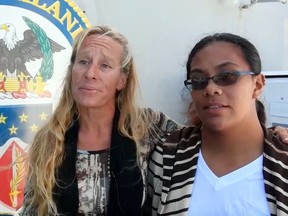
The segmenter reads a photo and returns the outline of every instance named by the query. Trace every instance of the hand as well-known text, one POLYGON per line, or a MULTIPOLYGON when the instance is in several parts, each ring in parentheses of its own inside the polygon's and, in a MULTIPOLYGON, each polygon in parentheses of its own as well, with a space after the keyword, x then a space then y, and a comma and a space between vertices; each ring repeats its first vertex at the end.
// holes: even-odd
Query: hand
POLYGON ((273 131, 274 134, 277 135, 278 135, 282 142, 286 143, 287 145, 288 143, 288 128, 285 128, 280 126, 276 126, 273 131))

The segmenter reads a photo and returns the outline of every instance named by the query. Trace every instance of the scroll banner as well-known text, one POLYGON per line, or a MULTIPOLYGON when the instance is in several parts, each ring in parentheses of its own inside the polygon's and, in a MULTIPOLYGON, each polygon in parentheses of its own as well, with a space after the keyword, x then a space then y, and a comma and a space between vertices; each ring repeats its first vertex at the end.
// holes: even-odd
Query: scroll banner
POLYGON ((27 161, 27 151, 36 133, 42 125, 47 122, 60 95, 62 81, 65 75, 71 52, 71 44, 79 32, 91 25, 87 18, 72 0, 0 0, 0 112, 0 215, 19 215, 23 201, 23 195, 26 175, 28 170, 27 161))

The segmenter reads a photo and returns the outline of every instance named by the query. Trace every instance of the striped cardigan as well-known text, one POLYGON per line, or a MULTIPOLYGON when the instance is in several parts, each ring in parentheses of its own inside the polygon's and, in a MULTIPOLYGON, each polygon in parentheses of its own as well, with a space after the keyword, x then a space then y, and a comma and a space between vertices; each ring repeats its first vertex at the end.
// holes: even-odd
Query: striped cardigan
MULTIPOLYGON (((145 215, 165 215, 182 216, 187 215, 195 178, 200 147, 200 127, 187 127, 176 131, 167 138, 164 144, 160 144, 156 146, 153 152, 149 163, 148 186, 148 197, 146 205, 146 209, 152 209, 152 212, 148 210, 145 215)), ((274 136, 272 132, 265 129, 264 131, 265 137, 263 145, 264 145, 263 172, 266 196, 271 215, 277 215, 281 216, 288 215, 288 146, 282 143, 278 138, 274 136)))

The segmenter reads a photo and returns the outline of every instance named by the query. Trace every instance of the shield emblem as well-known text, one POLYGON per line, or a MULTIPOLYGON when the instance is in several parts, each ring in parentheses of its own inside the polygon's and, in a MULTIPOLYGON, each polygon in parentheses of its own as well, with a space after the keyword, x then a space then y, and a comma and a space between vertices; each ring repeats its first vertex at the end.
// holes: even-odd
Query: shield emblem
POLYGON ((0 106, 0 215, 4 212, 14 213, 19 212, 23 202, 23 196, 25 181, 28 169, 27 165, 28 161, 27 151, 30 143, 31 143, 35 134, 47 120, 52 111, 52 104, 35 104, 31 105, 12 105, 0 106))
POLYGON ((6 206, 9 210, 17 211, 21 206, 23 202, 23 194, 25 182, 25 178, 27 173, 27 164, 26 162, 27 154, 24 149, 28 146, 24 142, 16 138, 14 138, 7 141, 5 145, 1 147, 4 150, 0 156, 1 171, 0 172, 1 185, 0 190, 0 200, 1 204, 6 206))
POLYGON ((65 74, 71 51, 71 44, 79 32, 91 25, 83 12, 71 1, 62 1, 48 0, 44 4, 39 1, 22 1, 16 0, 0 1, 1 14, 3 18, 0 24, 0 146, 0 215, 12 215, 17 216, 21 211, 25 181, 28 169, 27 161, 27 149, 32 142, 35 135, 48 120, 52 112, 52 108, 58 101, 61 90, 60 82, 63 78, 65 74))

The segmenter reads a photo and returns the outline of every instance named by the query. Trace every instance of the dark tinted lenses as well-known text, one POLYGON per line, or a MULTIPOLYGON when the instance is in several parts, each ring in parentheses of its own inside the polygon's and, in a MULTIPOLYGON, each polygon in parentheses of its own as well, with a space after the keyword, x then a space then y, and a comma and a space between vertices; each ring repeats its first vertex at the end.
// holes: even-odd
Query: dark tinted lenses
POLYGON ((222 72, 218 74, 213 77, 212 78, 215 84, 219 85, 220 86, 225 86, 234 84, 238 79, 240 74, 236 72, 232 72, 227 71, 223 72, 222 72))
POLYGON ((208 85, 208 81, 207 77, 195 76, 197 77, 192 77, 191 80, 192 90, 199 90, 204 88, 208 85))
POLYGON ((219 73, 212 77, 209 77, 203 73, 195 72, 194 72, 190 75, 191 79, 184 81, 185 86, 191 91, 194 90, 201 90, 205 88, 208 84, 209 80, 212 79, 215 84, 221 86, 226 86, 231 85, 237 82, 237 81, 240 76, 249 75, 255 75, 253 72, 247 71, 242 72, 238 71, 224 71, 219 73))

